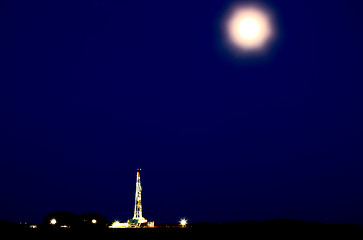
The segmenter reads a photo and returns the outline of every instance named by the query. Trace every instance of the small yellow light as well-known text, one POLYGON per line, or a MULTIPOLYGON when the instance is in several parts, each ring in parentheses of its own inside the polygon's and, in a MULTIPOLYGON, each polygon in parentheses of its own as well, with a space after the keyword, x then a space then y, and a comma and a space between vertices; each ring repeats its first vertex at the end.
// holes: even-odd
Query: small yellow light
POLYGON ((97 223, 97 220, 96 219, 92 219, 92 223, 95 224, 97 223))
POLYGON ((50 224, 55 225, 57 222, 55 218, 54 218, 50 220, 50 224))

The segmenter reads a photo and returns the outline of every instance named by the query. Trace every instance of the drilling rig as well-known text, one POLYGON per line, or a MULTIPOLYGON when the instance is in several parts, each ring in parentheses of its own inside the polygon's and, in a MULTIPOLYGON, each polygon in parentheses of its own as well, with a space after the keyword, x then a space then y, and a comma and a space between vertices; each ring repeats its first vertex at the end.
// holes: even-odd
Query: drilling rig
POLYGON ((147 220, 143 217, 142 216, 142 199, 141 194, 142 190, 141 183, 140 175, 141 169, 137 169, 136 188, 135 199, 134 214, 133 218, 128 220, 128 223, 130 227, 140 227, 141 225, 142 224, 147 222, 147 220))

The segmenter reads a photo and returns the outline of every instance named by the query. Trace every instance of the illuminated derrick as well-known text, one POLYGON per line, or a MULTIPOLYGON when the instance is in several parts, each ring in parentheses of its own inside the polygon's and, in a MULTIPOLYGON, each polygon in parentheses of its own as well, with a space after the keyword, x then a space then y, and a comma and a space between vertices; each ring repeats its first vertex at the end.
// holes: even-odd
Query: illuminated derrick
POLYGON ((143 219, 142 214, 142 210, 141 193, 142 189, 141 185, 140 174, 140 169, 137 169, 137 175, 136 186, 135 201, 134 214, 133 219, 136 220, 143 219))
POLYGON ((140 174, 141 169, 137 169, 136 189, 135 198, 134 214, 133 218, 128 220, 128 223, 131 225, 136 226, 140 226, 141 223, 146 223, 147 221, 146 219, 142 217, 142 202, 141 193, 142 189, 141 185, 140 174))

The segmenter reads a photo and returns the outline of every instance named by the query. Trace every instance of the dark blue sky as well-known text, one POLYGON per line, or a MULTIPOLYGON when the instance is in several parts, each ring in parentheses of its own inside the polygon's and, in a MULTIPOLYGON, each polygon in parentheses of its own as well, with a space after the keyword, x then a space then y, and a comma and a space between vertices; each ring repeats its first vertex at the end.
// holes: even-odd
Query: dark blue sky
POLYGON ((269 60, 234 61, 225 57, 218 25, 229 2, 220 0, 180 1, 21 1, 8 0, 0 2, 0 193, 0 219, 15 221, 39 221, 49 212, 63 210, 75 212, 98 212, 112 219, 128 220, 133 214, 136 168, 142 168, 144 218, 161 222, 177 222, 181 216, 193 221, 228 221, 290 218, 314 221, 363 224, 363 106, 363 45, 363 27, 362 2, 350 0, 308 0, 302 1, 280 0, 266 2, 276 13, 281 35, 269 60))

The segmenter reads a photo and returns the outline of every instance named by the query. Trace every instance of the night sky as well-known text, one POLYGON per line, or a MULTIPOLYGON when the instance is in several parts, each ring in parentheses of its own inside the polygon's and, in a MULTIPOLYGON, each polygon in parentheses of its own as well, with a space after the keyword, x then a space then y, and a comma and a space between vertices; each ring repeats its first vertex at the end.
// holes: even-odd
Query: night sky
POLYGON ((47 213, 62 210, 76 213, 93 212, 104 214, 110 220, 117 219, 124 221, 133 216, 136 170, 142 167, 141 178, 143 189, 143 215, 150 221, 176 223, 183 216, 191 222, 202 221, 217 222, 289 218, 330 223, 363 223, 363 24, 362 1, 344 0, 264 1, 275 14, 279 34, 267 57, 236 58, 228 55, 224 45, 220 23, 230 2, 221 0, 165 1, 86 0, 82 1, 25 1, 4 0, 0 4, 0 220, 40 222, 47 213))

